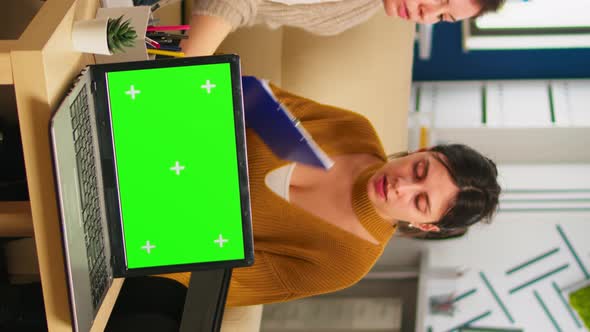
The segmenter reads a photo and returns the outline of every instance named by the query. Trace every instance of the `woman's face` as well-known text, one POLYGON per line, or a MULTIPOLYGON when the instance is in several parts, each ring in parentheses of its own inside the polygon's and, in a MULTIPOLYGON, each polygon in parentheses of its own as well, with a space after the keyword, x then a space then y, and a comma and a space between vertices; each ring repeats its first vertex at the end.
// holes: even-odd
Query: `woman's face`
POLYGON ((456 22, 477 15, 482 7, 473 0, 383 0, 385 11, 388 16, 392 16, 423 24, 432 24, 443 21, 450 22, 456 22))
POLYGON ((443 155, 427 151, 416 152, 404 157, 391 160, 377 171, 370 179, 367 186, 368 196, 378 214, 384 219, 398 221, 407 221, 425 231, 438 231, 437 227, 433 224, 442 218, 453 204, 459 190, 451 178, 449 173, 439 159, 445 160, 443 155))

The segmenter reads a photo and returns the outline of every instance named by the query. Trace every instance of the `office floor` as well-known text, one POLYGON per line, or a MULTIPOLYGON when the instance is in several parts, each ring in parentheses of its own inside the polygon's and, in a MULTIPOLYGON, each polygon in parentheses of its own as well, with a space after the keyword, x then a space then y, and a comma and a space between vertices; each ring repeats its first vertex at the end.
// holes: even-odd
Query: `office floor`
MULTIPOLYGON (((398 279, 362 280, 352 287, 333 293, 310 298, 313 299, 328 298, 332 299, 337 298, 389 298, 400 299, 402 304, 401 313, 401 332, 413 332, 415 328, 416 302, 417 288, 418 286, 417 279, 410 278, 406 279, 398 279)), ((275 304, 276 307, 282 304, 275 304)), ((265 319, 263 311, 263 321, 265 319)))
POLYGON ((402 301, 402 319, 401 332, 412 332, 415 328, 416 302, 417 288, 418 284, 416 279, 408 278, 410 279, 386 280, 362 280, 354 286, 332 294, 325 295, 323 296, 344 297, 360 296, 369 297, 387 297, 400 298, 402 301))

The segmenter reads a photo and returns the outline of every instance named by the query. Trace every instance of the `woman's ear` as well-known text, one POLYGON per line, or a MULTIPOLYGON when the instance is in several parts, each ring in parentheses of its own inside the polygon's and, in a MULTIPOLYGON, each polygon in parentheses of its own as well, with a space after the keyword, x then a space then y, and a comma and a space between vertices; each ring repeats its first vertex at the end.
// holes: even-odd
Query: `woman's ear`
POLYGON ((422 231, 427 232, 439 232, 440 230, 440 228, 434 224, 428 223, 421 223, 423 224, 419 224, 416 226, 414 226, 418 228, 422 231))

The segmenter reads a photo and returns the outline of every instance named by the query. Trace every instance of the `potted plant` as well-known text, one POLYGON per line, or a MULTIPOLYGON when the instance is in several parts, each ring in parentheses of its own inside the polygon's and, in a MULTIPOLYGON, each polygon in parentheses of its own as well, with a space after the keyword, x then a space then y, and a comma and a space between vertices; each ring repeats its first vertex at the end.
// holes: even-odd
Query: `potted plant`
POLYGON ((125 52, 125 48, 134 46, 137 34, 130 22, 130 19, 123 20, 124 16, 122 15, 116 18, 106 17, 76 22, 72 30, 72 40, 74 49, 81 52, 110 55, 119 52, 125 52))
POLYGON ((587 328, 590 328, 590 284, 586 283, 586 284, 569 293, 569 301, 572 307, 577 313, 587 328))
POLYGON ((568 303, 577 319, 588 328, 590 328, 590 279, 585 279, 580 281, 564 287, 560 289, 564 298, 568 303))
POLYGON ((137 33, 131 25, 129 19, 123 21, 123 15, 115 19, 108 18, 107 31, 107 42, 110 53, 125 52, 125 47, 131 47, 135 44, 135 40, 137 37, 137 33))

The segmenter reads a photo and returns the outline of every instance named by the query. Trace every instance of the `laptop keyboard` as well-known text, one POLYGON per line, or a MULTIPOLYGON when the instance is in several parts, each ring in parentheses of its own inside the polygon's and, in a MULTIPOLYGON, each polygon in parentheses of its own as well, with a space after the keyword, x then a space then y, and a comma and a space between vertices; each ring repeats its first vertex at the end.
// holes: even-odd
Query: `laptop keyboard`
POLYGON ((81 199, 82 217, 89 269, 93 304, 95 310, 101 300, 108 281, 104 243, 96 175, 95 156, 92 138, 89 109, 88 104, 87 85, 80 92, 70 107, 76 156, 81 199))

